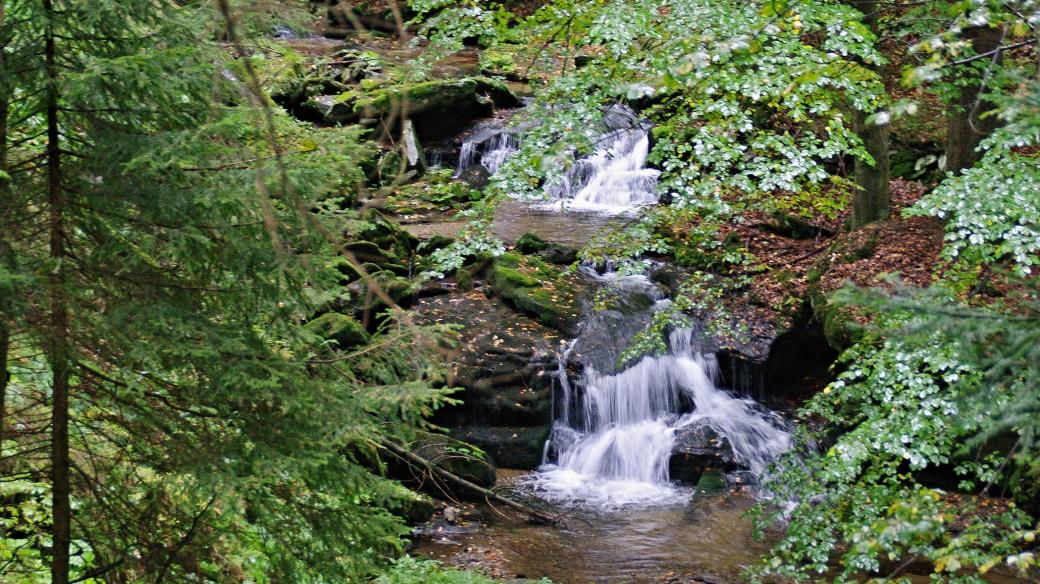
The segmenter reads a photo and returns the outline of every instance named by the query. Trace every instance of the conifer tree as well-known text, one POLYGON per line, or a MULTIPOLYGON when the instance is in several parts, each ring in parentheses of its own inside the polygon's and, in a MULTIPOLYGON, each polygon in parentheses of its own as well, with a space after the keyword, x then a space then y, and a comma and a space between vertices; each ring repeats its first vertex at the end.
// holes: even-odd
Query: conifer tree
POLYGON ((239 78, 216 42, 214 6, 150 0, 8 0, 0 30, 4 56, 0 159, 3 163, 0 287, 4 292, 2 339, 14 375, 6 390, 7 417, 18 429, 3 436, 5 533, 0 539, 0 555, 11 553, 10 570, 28 581, 180 581, 187 577, 236 582, 242 576, 300 582, 360 577, 397 550, 404 523, 395 515, 415 496, 379 476, 374 452, 382 440, 406 436, 443 398, 441 371, 430 357, 438 337, 400 320, 389 319, 393 343, 376 334, 380 350, 343 353, 300 326, 330 299, 344 293, 337 237, 364 222, 336 199, 359 183, 364 147, 356 129, 311 129, 292 120, 239 78), (47 519, 31 523, 21 511, 32 507, 47 519))

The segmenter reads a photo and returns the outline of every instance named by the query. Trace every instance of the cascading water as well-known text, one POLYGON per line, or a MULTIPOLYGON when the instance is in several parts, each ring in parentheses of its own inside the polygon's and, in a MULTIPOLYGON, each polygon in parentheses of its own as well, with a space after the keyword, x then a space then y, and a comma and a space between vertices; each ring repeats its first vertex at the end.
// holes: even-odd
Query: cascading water
POLYGON ((548 193, 554 199, 571 208, 597 210, 614 213, 623 212, 639 206, 658 203, 656 188, 659 171, 645 167, 649 150, 649 125, 642 121, 629 107, 615 104, 606 110, 603 121, 607 131, 599 138, 595 152, 590 156, 577 161, 558 184, 549 188, 548 193))
POLYGON ((497 172, 506 159, 518 151, 520 143, 518 133, 510 128, 504 128, 497 121, 484 125, 478 126, 460 148, 459 162, 456 171, 455 177, 462 176, 468 169, 478 164, 492 174, 497 172))
POLYGON ((536 477, 535 486, 548 499, 564 502, 580 502, 606 506, 673 503, 685 495, 669 483, 669 462, 677 432, 694 427, 708 427, 728 442, 736 462, 759 476, 770 461, 789 447, 789 435, 751 400, 738 398, 716 388, 713 378, 718 374, 714 355, 701 353, 692 330, 682 329, 670 333, 668 355, 645 357, 621 372, 605 375, 588 366, 574 389, 569 382, 561 383, 559 402, 566 405, 557 414, 546 450, 547 456, 556 453, 556 461, 545 463, 536 477))
MULTIPOLYGON (((691 430, 708 429, 731 450, 732 463, 759 477, 770 461, 789 447, 789 435, 774 418, 751 400, 738 398, 717 388, 718 365, 714 355, 700 349, 693 330, 678 330, 671 333, 667 355, 647 356, 620 372, 611 367, 636 333, 647 326, 655 310, 668 301, 658 287, 642 275, 618 276, 608 262, 604 274, 584 265, 584 274, 627 299, 640 298, 621 311, 594 311, 586 321, 584 332, 560 354, 552 429, 544 451, 544 464, 531 479, 535 490, 548 499, 561 502, 577 502, 609 507, 636 504, 668 504, 682 501, 688 494, 670 483, 669 464, 679 436, 691 430), (581 353, 585 369, 573 383, 566 371, 572 352, 581 353)), ((578 209, 620 214, 658 201, 656 190, 659 171, 645 167, 649 148, 649 125, 627 106, 615 104, 604 111, 602 132, 592 155, 576 161, 558 182, 545 189, 548 198, 558 210, 578 209)), ((458 176, 477 163, 493 174, 521 146, 521 133, 499 122, 477 128, 461 148, 458 176)))
MULTIPOLYGON (((656 186, 660 171, 645 167, 649 149, 649 125, 627 106, 614 104, 605 110, 603 120, 604 132, 597 138, 595 151, 589 156, 576 161, 560 180, 546 189, 546 196, 556 206, 610 213, 623 213, 637 207, 657 203, 656 186)), ((462 143, 456 176, 460 176, 469 168, 479 164, 493 174, 499 169, 504 161, 519 150, 520 138, 516 129, 492 124, 477 128, 469 139, 462 143)))

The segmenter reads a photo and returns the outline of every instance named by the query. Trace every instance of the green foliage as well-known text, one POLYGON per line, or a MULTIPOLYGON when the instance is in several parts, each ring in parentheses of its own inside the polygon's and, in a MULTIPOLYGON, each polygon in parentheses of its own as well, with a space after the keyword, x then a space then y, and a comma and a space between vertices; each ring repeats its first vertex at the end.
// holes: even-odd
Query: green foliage
MULTIPOLYGON (((349 353, 321 340, 302 323, 345 295, 339 250, 356 235, 396 246, 376 216, 361 217, 341 205, 364 180, 362 164, 371 152, 356 128, 314 128, 294 120, 259 94, 247 66, 236 77, 219 74, 237 67, 218 43, 212 5, 153 1, 54 2, 55 11, 29 0, 5 3, 3 84, 5 168, 18 167, 0 191, 2 323, 14 323, 6 400, 5 427, 19 430, 4 437, 2 467, 3 507, 0 555, 4 572, 26 582, 48 581, 44 561, 54 546, 50 538, 48 454, 52 369, 71 368, 70 437, 73 515, 72 580, 103 569, 105 581, 304 582, 356 581, 368 578, 402 550, 403 514, 416 497, 382 475, 379 447, 386 440, 406 442, 436 408, 451 401, 439 352, 448 331, 415 327, 399 313, 385 310, 365 349, 349 353), (47 143, 47 98, 55 100, 59 143, 47 143), (41 67, 51 31, 59 54, 50 79, 41 67), (46 319, 65 307, 70 317, 68 331, 55 331, 46 319), (46 238, 57 215, 61 222, 60 244, 46 238)), ((363 342, 369 333, 352 323, 350 342, 363 342)))
POLYGON ((1027 537, 1037 521, 1012 504, 987 510, 985 500, 969 496, 948 498, 942 491, 926 487, 928 472, 955 466, 962 490, 985 495, 998 488, 1008 489, 1024 502, 1036 496, 1040 394, 1037 390, 1040 371, 1034 364, 1038 331, 1035 289, 1028 300, 1028 316, 961 307, 942 291, 902 291, 896 296, 847 288, 838 296, 841 301, 874 310, 876 327, 841 357, 848 367, 835 382, 807 403, 799 415, 825 420, 825 430, 800 432, 801 444, 823 444, 820 452, 797 450, 776 465, 780 472, 767 485, 776 498, 797 503, 784 516, 790 526, 764 571, 802 578, 831 569, 833 554, 842 558, 839 581, 882 569, 882 563, 914 555, 932 560, 936 581, 981 582, 978 576, 999 562, 1027 571, 1034 562, 1027 537))
POLYGON ((946 220, 946 257, 972 266, 989 265, 1005 261, 1013 263, 1020 274, 1029 275, 1040 260, 1040 149, 1040 83, 1032 82, 1025 87, 1029 91, 1006 110, 1004 116, 1012 118, 1010 123, 993 134, 982 146, 987 150, 978 165, 944 181, 908 212, 914 215, 931 215, 946 220), (1010 107, 1029 108, 1025 112, 1010 107))
POLYGON ((551 186, 573 159, 591 145, 601 106, 618 101, 649 100, 648 116, 656 125, 652 161, 664 171, 661 190, 673 196, 674 205, 728 208, 719 194, 734 191, 749 194, 778 191, 797 192, 829 176, 822 163, 840 154, 861 155, 856 137, 846 123, 846 104, 872 112, 880 103, 881 88, 876 76, 856 60, 877 61, 879 57, 872 47, 872 36, 857 20, 857 12, 838 3, 792 3, 776 14, 751 3, 690 2, 642 3, 638 6, 614 3, 555 3, 542 9, 523 26, 553 42, 583 44, 598 53, 596 66, 567 70, 537 94, 532 117, 540 122, 526 137, 520 154, 507 164, 498 187, 515 196, 530 192, 543 181, 551 186), (811 33, 820 37, 809 45, 801 37, 811 33))
MULTIPOLYGON (((983 85, 984 98, 993 102, 1004 125, 985 140, 980 163, 956 176, 948 176, 906 213, 944 219, 946 235, 945 257, 953 263, 942 272, 939 286, 929 290, 866 291, 848 287, 830 299, 872 320, 841 358, 845 368, 836 381, 805 405, 800 416, 825 422, 821 430, 800 430, 800 448, 778 463, 768 487, 778 500, 792 502, 788 509, 770 515, 787 523, 784 537, 758 573, 780 574, 803 580, 826 572, 834 581, 850 581, 864 573, 877 574, 879 581, 907 580, 902 572, 913 558, 931 561, 933 582, 983 582, 985 574, 999 565, 1025 578, 1036 577, 1037 486, 1040 482, 1040 392, 1037 283, 1002 273, 1001 265, 1021 277, 1032 273, 1040 248, 1037 147, 1040 122, 1034 64, 1009 56, 977 55, 966 33, 974 27, 991 26, 1003 31, 999 42, 1009 46, 1032 35, 1028 9, 1006 2, 974 3, 926 2, 884 21, 885 28, 918 40, 904 78, 911 83, 922 83, 942 99, 950 99, 964 87, 983 85), (988 288, 983 274, 1002 283, 988 288)), ((893 104, 887 115, 912 115, 915 104, 893 104)))
MULTIPOLYGON (((496 581, 474 571, 465 571, 443 566, 435 561, 425 560, 419 560, 409 556, 405 556, 396 561, 389 572, 376 579, 376 584, 492 584, 496 581)), ((548 579, 543 578, 537 582, 541 584, 552 584, 548 579)))

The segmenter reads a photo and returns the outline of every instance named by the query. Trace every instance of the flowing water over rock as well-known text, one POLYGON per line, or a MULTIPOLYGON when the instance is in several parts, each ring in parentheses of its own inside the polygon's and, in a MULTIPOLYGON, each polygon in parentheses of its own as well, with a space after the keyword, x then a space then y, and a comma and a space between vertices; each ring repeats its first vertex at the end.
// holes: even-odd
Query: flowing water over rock
MULTIPOLYGON (((752 541, 749 521, 740 514, 752 504, 752 497, 710 496, 692 483, 712 472, 717 480, 716 496, 762 475, 770 461, 790 446, 785 422, 755 402, 720 389, 719 366, 714 354, 701 345, 702 335, 691 327, 670 331, 664 353, 621 359, 633 340, 670 301, 649 274, 619 275, 607 261, 601 266, 583 265, 581 271, 590 283, 613 298, 607 307, 587 308, 579 334, 560 350, 552 399, 552 422, 540 469, 517 479, 511 486, 520 496, 535 496, 564 515, 575 514, 560 527, 526 526, 514 520, 498 521, 490 511, 480 529, 429 533, 417 552, 464 564, 489 565, 487 558, 473 558, 484 550, 499 560, 504 575, 549 576, 559 582, 739 582, 742 569, 762 556, 769 544, 752 541), (669 575, 684 574, 683 580, 668 580, 669 575), (696 573, 711 575, 703 581, 696 573)), ((656 203, 657 170, 645 168, 649 127, 624 105, 606 109, 603 134, 593 155, 577 161, 561 183, 545 189, 549 204, 531 206, 511 203, 506 227, 496 218, 495 232, 533 231, 549 240, 580 244, 590 239, 585 229, 606 228, 640 206, 656 203), (531 214, 515 211, 520 207, 534 210, 531 214)), ((522 133, 494 123, 476 129, 463 145, 457 172, 460 176, 477 167, 490 174, 521 147, 522 133)))
MULTIPOLYGON (((586 275, 630 304, 619 311, 589 311, 582 334, 561 355, 551 434, 545 449, 545 465, 531 481, 536 492, 550 501, 608 506, 667 504, 681 500, 685 493, 671 484, 669 464, 679 439, 686 454, 717 449, 728 470, 744 468, 755 478, 763 472, 768 462, 789 447, 789 436, 775 418, 752 401, 733 396, 715 387, 720 378, 714 354, 701 350, 695 330, 672 331, 666 355, 646 356, 618 372, 614 366, 634 335, 648 325, 654 312, 668 302, 661 291, 643 275, 618 276, 608 263, 602 274, 585 265, 586 275), (573 382, 567 375, 572 350, 581 355, 580 366, 584 369, 573 382)), ((659 171, 646 167, 650 126, 626 105, 606 107, 602 121, 603 131, 592 155, 577 160, 558 184, 550 185, 545 191, 554 208, 567 215, 576 210, 621 214, 658 201, 656 186, 659 171)), ((522 146, 522 124, 494 121, 476 128, 462 145, 457 175, 478 164, 487 172, 495 173, 506 159, 522 146)))
POLYGON ((701 353, 692 330, 680 329, 670 335, 668 355, 647 356, 615 375, 600 373, 595 366, 587 366, 576 386, 563 379, 557 399, 560 406, 547 447, 547 462, 534 477, 535 491, 551 501, 613 507, 629 505, 658 505, 680 503, 690 493, 670 483, 669 462, 674 452, 677 437, 688 431, 710 429, 725 446, 733 462, 759 477, 770 461, 789 447, 790 437, 774 417, 751 400, 738 398, 715 387, 718 376, 714 355, 701 353))
POLYGON ((496 173, 500 168, 506 159, 518 151, 520 145, 518 132, 515 128, 504 127, 500 121, 494 120, 479 125, 473 130, 471 135, 461 145, 458 163, 455 176, 460 177, 469 169, 478 164, 491 174, 496 173))
MULTIPOLYGON (((550 185, 545 191, 546 197, 555 208, 589 210, 612 214, 625 213, 638 207, 658 203, 656 185, 660 171, 645 167, 649 149, 649 125, 627 106, 618 104, 605 109, 602 124, 604 130, 596 142, 594 154, 577 160, 557 184, 550 185)), ((470 168, 478 164, 493 175, 506 159, 518 151, 521 143, 520 126, 508 126, 496 121, 477 127, 469 138, 462 143, 456 176, 461 176, 470 168)))

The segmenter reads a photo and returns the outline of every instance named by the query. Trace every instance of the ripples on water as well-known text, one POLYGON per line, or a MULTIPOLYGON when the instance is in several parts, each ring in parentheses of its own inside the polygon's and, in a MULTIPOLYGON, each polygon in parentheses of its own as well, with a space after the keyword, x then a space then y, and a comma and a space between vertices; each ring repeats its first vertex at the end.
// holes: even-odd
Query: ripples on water
POLYGON ((750 520, 743 516, 753 503, 750 498, 736 497, 693 498, 690 491, 684 491, 682 498, 669 505, 594 511, 580 510, 567 517, 562 526, 555 527, 525 524, 520 518, 503 519, 487 511, 488 524, 476 531, 422 543, 415 549, 416 553, 450 561, 460 553, 484 553, 497 559, 496 568, 514 576, 537 579, 546 576, 558 584, 694 582, 696 578, 718 584, 744 582, 742 571, 765 555, 772 542, 753 539, 750 520))

